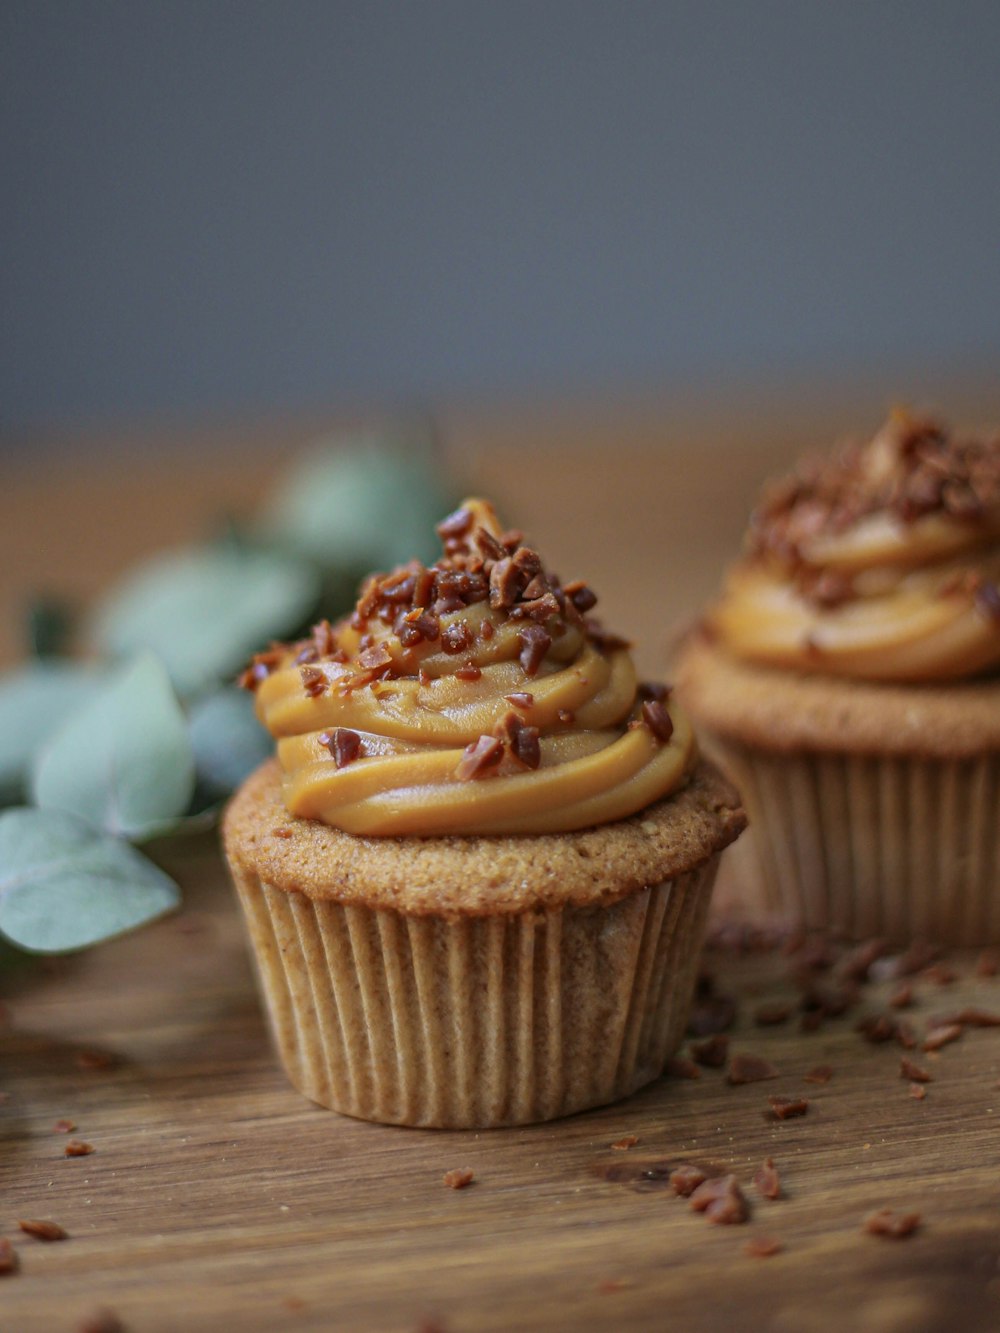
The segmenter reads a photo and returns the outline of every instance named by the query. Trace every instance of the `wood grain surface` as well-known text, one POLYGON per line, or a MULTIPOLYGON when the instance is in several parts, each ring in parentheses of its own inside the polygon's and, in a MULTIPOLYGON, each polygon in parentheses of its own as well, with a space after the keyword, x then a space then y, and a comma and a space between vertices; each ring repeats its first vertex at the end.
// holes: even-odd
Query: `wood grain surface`
MULTIPOLYGON (((908 1052, 934 1076, 922 1101, 911 1096, 895 1041, 873 1044, 854 1030, 858 1017, 884 1009, 890 981, 867 987, 850 1012, 803 1033, 798 1009, 778 1026, 757 1027, 754 1012, 771 999, 797 1005, 801 992, 790 977, 802 955, 719 950, 705 958, 716 988, 739 1002, 730 1049, 771 1059, 781 1076, 769 1082, 729 1087, 723 1069, 702 1068, 697 1079, 666 1077, 623 1104, 548 1125, 483 1133, 411 1131, 358 1123, 308 1104, 287 1085, 268 1044, 235 904, 212 836, 157 849, 186 892, 181 915, 85 954, 5 974, 0 1054, 0 1235, 12 1239, 20 1268, 0 1281, 0 1333, 71 1333, 104 1306, 132 1333, 214 1330, 371 1330, 470 1333, 477 1330, 773 1330, 777 1333, 986 1331, 1000 1326, 1000 1028, 970 1029, 939 1053, 908 1052), (714 1226, 665 1187, 667 1169, 685 1161, 739 1176, 753 1210, 748 1225, 714 1226), (922 1214, 922 1226, 904 1241, 863 1234, 863 1218, 881 1206, 922 1214), (750 1180, 767 1155, 781 1171, 784 1198, 761 1200, 750 1180), (18 1219, 55 1220, 70 1238, 48 1243, 19 1232, 18 1219), (775 1121, 767 1097, 807 1095, 807 1115, 775 1121), (58 1119, 69 1118, 94 1153, 67 1159, 58 1119), (779 1239, 781 1253, 754 1259, 743 1248, 756 1235, 779 1239), (462 1166, 476 1173, 470 1188, 447 1189, 442 1174, 462 1166), (834 1069, 826 1085, 803 1080, 818 1064, 834 1069)), ((497 495, 513 521, 533 532, 561 574, 592 579, 609 622, 640 638, 643 669, 659 668, 671 633, 713 589, 722 562, 735 548, 751 492, 762 473, 821 436, 815 417, 767 419, 702 440, 691 425, 672 438, 669 415, 635 414, 623 439, 609 413, 546 419, 453 419, 455 462, 472 487, 497 495)), ((33 586, 90 598, 140 552, 202 532, 221 510, 251 507, 306 428, 293 427, 244 453, 208 434, 185 449, 58 460, 46 476, 26 460, 8 467, 0 501, 0 646, 7 661, 16 655, 15 609, 33 586)), ((1000 1013, 1000 980, 976 975, 972 956, 954 956, 951 985, 918 973, 910 1019, 921 1035, 930 1015, 973 1005, 1000 1013)))

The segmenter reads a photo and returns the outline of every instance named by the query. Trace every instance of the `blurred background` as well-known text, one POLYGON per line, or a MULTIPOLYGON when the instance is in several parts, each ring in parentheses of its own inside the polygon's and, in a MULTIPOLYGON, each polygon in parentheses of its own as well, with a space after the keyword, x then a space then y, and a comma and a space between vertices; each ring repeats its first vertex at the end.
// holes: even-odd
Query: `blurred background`
POLYGON ((835 5, 786 0, 623 0, 288 0, 6 0, 0 8, 0 431, 8 449, 54 431, 360 410, 421 401, 504 405, 654 393, 697 403, 782 395, 809 385, 854 386, 876 403, 895 393, 947 401, 953 384, 993 380, 1000 343, 1000 7, 992 0, 847 0, 835 5))

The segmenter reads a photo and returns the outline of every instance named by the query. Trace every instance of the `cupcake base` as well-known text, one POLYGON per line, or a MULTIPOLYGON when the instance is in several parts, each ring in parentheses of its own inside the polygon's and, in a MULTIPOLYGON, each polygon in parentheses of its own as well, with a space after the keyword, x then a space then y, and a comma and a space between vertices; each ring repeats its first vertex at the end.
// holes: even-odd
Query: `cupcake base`
POLYGON ((352 1116, 408 1126, 482 1128, 547 1120, 617 1100, 656 1078, 683 1036, 720 850, 743 828, 743 816, 729 788, 705 765, 686 791, 621 824, 552 839, 357 840, 309 821, 290 821, 282 806, 277 771, 269 764, 237 795, 226 819, 227 847, 276 1044, 292 1084, 312 1100, 352 1116), (392 886, 386 863, 439 859, 448 850, 477 910, 461 914, 443 889, 447 910, 434 912, 419 884, 398 888, 399 905, 383 901, 392 886), (649 885, 622 882, 614 894, 588 850, 596 840, 637 842, 642 866, 659 844, 659 861, 690 858, 692 866, 649 885), (350 890, 330 871, 324 894, 318 881, 303 885, 303 848, 316 838, 334 853, 349 850, 354 866, 370 850, 383 856, 382 876, 375 866, 371 904, 360 901, 357 879, 350 890), (509 858, 519 848, 534 867, 535 889, 523 880, 503 910, 487 911, 474 876, 501 853, 509 858), (284 836, 245 841, 248 815, 268 809, 284 836), (576 880, 560 884, 546 870, 567 851, 579 868, 576 880))
MULTIPOLYGON (((795 927, 829 930, 853 938, 879 936, 901 944, 916 939, 965 946, 1000 943, 1000 681, 948 686, 883 685, 810 677, 735 662, 697 638, 687 645, 678 663, 678 687, 713 756, 739 787, 749 815, 750 833, 730 870, 745 876, 739 892, 749 910, 795 927)), ((726 875, 731 896, 736 896, 736 878, 726 875)))

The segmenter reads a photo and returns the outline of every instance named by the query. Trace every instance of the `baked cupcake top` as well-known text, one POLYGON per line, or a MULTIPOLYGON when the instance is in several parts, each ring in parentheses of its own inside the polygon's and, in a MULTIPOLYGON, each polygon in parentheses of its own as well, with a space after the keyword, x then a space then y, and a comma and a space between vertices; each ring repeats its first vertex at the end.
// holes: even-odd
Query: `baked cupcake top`
POLYGON ((682 786, 697 758, 689 722, 664 685, 638 683, 628 646, 588 615, 598 599, 582 580, 561 584, 517 531, 504 531, 489 503, 471 498, 439 525, 443 557, 429 568, 416 562, 366 580, 352 616, 336 625, 320 622, 307 640, 258 653, 242 681, 256 692, 258 716, 276 738, 286 807, 293 814, 360 835, 551 834, 608 823, 635 813, 682 786))
POLYGON ((706 618, 707 629, 736 657, 763 664, 877 681, 948 681, 979 675, 1000 668, 1000 432, 991 438, 961 438, 938 423, 895 411, 868 444, 846 446, 828 459, 806 466, 766 489, 752 518, 743 559, 730 570, 722 597, 706 618))

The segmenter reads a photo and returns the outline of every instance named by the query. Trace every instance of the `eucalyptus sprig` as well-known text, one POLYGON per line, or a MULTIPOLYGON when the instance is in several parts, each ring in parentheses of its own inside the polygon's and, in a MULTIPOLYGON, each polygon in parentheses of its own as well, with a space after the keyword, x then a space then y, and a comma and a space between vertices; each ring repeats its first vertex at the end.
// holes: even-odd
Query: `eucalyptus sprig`
MULTIPOLYGON (((179 887, 135 844, 208 826, 228 794, 271 752, 270 739, 256 721, 251 698, 232 686, 233 675, 252 653, 274 638, 293 636, 322 614, 334 618, 344 611, 361 575, 425 553, 436 521, 454 505, 455 495, 441 480, 441 459, 426 423, 408 421, 381 430, 321 441, 284 480, 257 520, 200 545, 153 556, 134 570, 98 605, 84 627, 91 655, 86 664, 64 657, 72 619, 63 605, 44 600, 30 613, 26 637, 35 660, 0 677, 0 808, 0 894, 0 937, 32 952, 59 952, 86 947, 159 917, 180 902, 179 887)), ((11 951, 0 946, 0 968, 11 951)))

